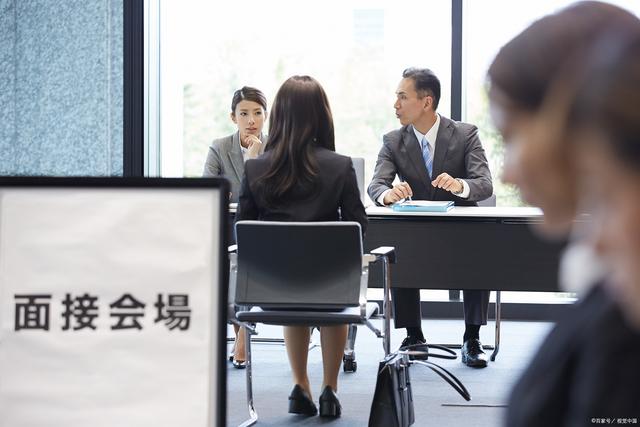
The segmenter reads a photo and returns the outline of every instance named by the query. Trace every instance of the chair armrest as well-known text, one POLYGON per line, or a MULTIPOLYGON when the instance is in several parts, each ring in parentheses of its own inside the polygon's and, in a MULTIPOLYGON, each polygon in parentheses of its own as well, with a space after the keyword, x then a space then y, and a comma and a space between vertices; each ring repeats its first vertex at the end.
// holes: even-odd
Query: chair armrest
MULTIPOLYGON (((228 253, 230 264, 230 272, 231 274, 235 274, 237 269, 237 245, 233 244, 235 245, 230 245, 228 248, 228 253)), ((234 282, 235 285, 235 279, 233 282, 234 282)), ((234 290, 235 293, 235 287, 233 290, 234 290)))
POLYGON ((386 257, 391 265, 396 263, 396 256, 395 247, 386 246, 382 246, 377 248, 370 251, 371 254, 376 256, 376 260, 382 257, 386 257))
POLYGON ((369 254, 364 254, 362 258, 362 264, 363 268, 369 266, 369 264, 374 263, 378 260, 377 259, 375 255, 369 254))

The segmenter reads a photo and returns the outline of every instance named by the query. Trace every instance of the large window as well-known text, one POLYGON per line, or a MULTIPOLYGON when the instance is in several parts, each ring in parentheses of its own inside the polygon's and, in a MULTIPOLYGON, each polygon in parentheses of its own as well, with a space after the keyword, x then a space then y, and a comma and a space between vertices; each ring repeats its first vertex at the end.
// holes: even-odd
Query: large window
MULTIPOLYGON (((522 204, 516 189, 500 182, 503 158, 502 141, 489 118, 486 78, 487 69, 500 48, 512 38, 533 22, 543 16, 555 12, 575 1, 569 0, 539 0, 535 2, 515 2, 504 0, 488 0, 478 1, 466 0, 463 5, 463 64, 462 83, 463 89, 462 120, 478 125, 483 144, 487 152, 494 180, 494 191, 497 196, 497 205, 508 206, 517 206, 522 204)), ((633 0, 616 0, 610 2, 630 10, 636 14, 640 12, 640 2, 633 0)))
MULTIPOLYGON (((452 23, 450 1, 409 0, 399 3, 377 0, 346 0, 339 2, 301 2, 292 0, 235 2, 148 0, 151 5, 150 27, 158 25, 156 51, 150 50, 149 55, 152 66, 157 65, 157 81, 151 81, 150 111, 159 111, 157 124, 149 130, 150 139, 159 141, 157 152, 152 149, 149 162, 158 166, 149 173, 165 176, 200 176, 211 140, 234 133, 234 126, 229 117, 231 97, 234 90, 244 85, 259 87, 267 96, 270 106, 277 89, 285 79, 294 74, 308 74, 319 80, 328 94, 335 119, 337 152, 365 159, 365 184, 370 181, 383 134, 399 126, 393 111, 394 93, 403 69, 410 66, 427 67, 435 71, 443 84, 439 113, 450 116, 452 23)), ((500 182, 503 158, 502 141, 489 119, 486 80, 487 69, 500 47, 535 20, 570 4, 571 0, 541 0, 534 2, 514 2, 506 0, 463 0, 463 27, 452 29, 463 36, 462 99, 462 120, 477 125, 488 156, 499 206, 517 206, 522 204, 516 189, 500 182)), ((547 301, 567 294, 507 293, 502 301, 547 301)), ((616 4, 640 14, 640 2, 633 0, 613 0, 616 4)), ((447 291, 423 291, 422 299, 447 298, 447 291)))
MULTIPOLYGON (((366 159, 365 182, 370 181, 383 134, 399 126, 393 112, 394 92, 403 69, 409 66, 430 67, 440 77, 443 88, 439 112, 449 117, 451 76, 451 2, 410 0, 396 5, 385 1, 348 0, 336 3, 298 2, 293 0, 232 2, 151 0, 150 27, 159 29, 149 48, 159 46, 158 50, 150 49, 151 73, 158 80, 151 82, 150 109, 159 113, 149 133, 153 149, 148 150, 151 175, 172 176, 200 176, 211 140, 233 133, 234 126, 229 117, 231 96, 234 90, 244 85, 256 86, 266 93, 270 105, 279 86, 288 76, 308 73, 320 81, 329 95, 336 127, 336 148, 341 153, 366 159)), ((503 157, 501 139, 489 120, 486 89, 486 70, 499 48, 533 21, 570 4, 571 0, 542 0, 535 2, 512 2, 504 0, 463 1, 463 28, 455 28, 463 35, 462 120, 478 125, 490 164, 499 206, 522 205, 517 190, 500 182, 503 157)), ((640 3, 633 0, 613 0, 615 4, 640 13, 640 3)))
POLYGON ((497 196, 497 204, 504 206, 517 206, 522 205, 517 189, 501 182, 500 177, 503 159, 502 140, 489 119, 486 79, 487 69, 500 48, 532 22, 540 17, 553 12, 572 2, 568 0, 542 0, 534 2, 510 2, 502 0, 485 0, 481 2, 466 0, 463 7, 463 109, 462 114, 463 120, 477 125, 489 160, 494 179, 494 191, 497 196))
MULTIPOLYGON (((497 205, 514 206, 523 205, 518 193, 514 187, 503 184, 500 180, 503 158, 502 139, 489 119, 486 75, 488 68, 498 51, 502 46, 536 20, 574 2, 570 0, 539 0, 535 2, 511 2, 503 0, 490 0, 476 1, 466 0, 463 5, 463 70, 462 79, 463 85, 462 120, 475 124, 479 127, 481 138, 485 147, 494 179, 494 191, 497 196, 497 205)), ((563 301, 574 296, 567 293, 540 293, 504 292, 502 301, 527 302, 536 302, 563 301)), ((632 0, 620 0, 611 2, 628 9, 637 14, 640 10, 640 2, 632 0)))
POLYGON ((400 126, 394 114, 395 90, 405 67, 415 66, 432 68, 442 81, 441 113, 448 116, 450 108, 451 52, 451 6, 449 2, 411 0, 400 3, 381 1, 350 0, 338 2, 302 2, 291 0, 272 2, 249 0, 242 2, 192 1, 186 2, 162 1, 160 5, 160 138, 161 174, 165 176, 200 176, 211 140, 234 133, 234 126, 229 117, 231 98, 234 90, 244 85, 254 86, 265 92, 270 106, 277 89, 284 80, 293 74, 308 74, 319 80, 329 96, 336 128, 336 150, 343 154, 366 158, 365 182, 370 181, 383 134, 400 126))

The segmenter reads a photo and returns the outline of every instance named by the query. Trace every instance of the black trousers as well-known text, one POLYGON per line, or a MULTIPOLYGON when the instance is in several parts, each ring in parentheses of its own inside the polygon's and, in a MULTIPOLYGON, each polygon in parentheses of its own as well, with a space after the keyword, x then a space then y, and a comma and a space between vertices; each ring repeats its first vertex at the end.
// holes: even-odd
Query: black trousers
MULTIPOLYGON (((392 288, 393 308, 395 328, 420 327, 422 317, 421 313, 419 289, 415 288, 392 288)), ((463 297, 464 301, 463 306, 465 323, 476 325, 486 325, 488 317, 490 291, 478 290, 463 290, 463 297)))

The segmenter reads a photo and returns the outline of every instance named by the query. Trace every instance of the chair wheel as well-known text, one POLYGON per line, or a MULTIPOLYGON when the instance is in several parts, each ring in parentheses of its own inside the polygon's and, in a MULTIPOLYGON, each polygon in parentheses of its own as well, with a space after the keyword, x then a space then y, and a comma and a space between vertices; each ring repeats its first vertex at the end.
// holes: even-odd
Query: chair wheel
POLYGON ((343 371, 346 372, 356 372, 357 368, 357 363, 355 360, 351 359, 343 358, 343 371))

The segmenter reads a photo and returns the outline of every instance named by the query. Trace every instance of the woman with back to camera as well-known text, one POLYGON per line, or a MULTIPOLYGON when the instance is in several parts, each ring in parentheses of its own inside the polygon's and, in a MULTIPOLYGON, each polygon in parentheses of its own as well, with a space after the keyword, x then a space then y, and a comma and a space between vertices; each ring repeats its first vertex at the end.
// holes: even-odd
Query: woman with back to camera
MULTIPOLYGON (((360 222, 363 234, 367 225, 367 218, 358 190, 355 172, 350 158, 335 153, 333 120, 327 97, 321 85, 314 79, 308 76, 293 76, 283 83, 274 100, 269 124, 270 132, 269 143, 263 156, 247 162, 241 190, 236 220, 297 221, 331 221, 342 220, 360 222)), ((284 326, 285 343, 293 375, 294 387, 289 398, 289 413, 315 415, 318 410, 313 401, 307 370, 308 347, 311 328, 304 326, 284 326)), ((338 374, 347 337, 347 325, 320 327, 323 367, 322 391, 319 399, 321 416, 336 417, 341 416, 341 407, 336 395, 338 374)))
MULTIPOLYGON (((267 139, 262 132, 267 113, 267 103, 266 98, 260 90, 249 86, 245 86, 235 91, 232 98, 230 118, 237 125, 237 131, 231 135, 214 140, 209 148, 202 177, 211 177, 224 176, 230 183, 231 190, 230 201, 234 203, 238 201, 241 180, 244 173, 244 165, 246 160, 255 158, 264 151, 263 144, 267 139)), ((244 334, 239 334, 239 327, 234 324, 235 338, 232 355, 230 359, 236 369, 242 369, 246 367, 246 360, 244 334)))
POLYGON ((570 251, 562 258, 564 285, 582 292, 581 299, 560 318, 511 392, 505 426, 581 426, 603 417, 628 417, 637 407, 637 393, 627 388, 621 378, 637 378, 637 356, 640 352, 640 340, 622 316, 619 306, 607 294, 604 284, 608 278, 605 269, 593 267, 602 265, 602 260, 589 250, 574 221, 581 209, 580 196, 582 179, 577 160, 583 144, 573 140, 565 130, 567 118, 558 107, 556 90, 570 82, 574 75, 565 71, 569 59, 579 70, 584 60, 583 54, 607 29, 622 27, 639 28, 640 22, 637 17, 621 8, 601 2, 580 2, 538 20, 502 47, 489 69, 488 76, 491 84, 489 94, 492 117, 505 142, 505 165, 502 179, 518 186, 526 201, 541 208, 545 214, 542 228, 547 236, 569 238, 570 251))

